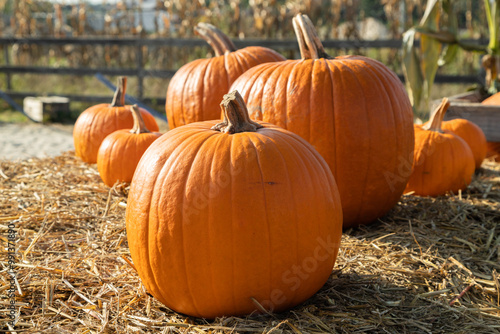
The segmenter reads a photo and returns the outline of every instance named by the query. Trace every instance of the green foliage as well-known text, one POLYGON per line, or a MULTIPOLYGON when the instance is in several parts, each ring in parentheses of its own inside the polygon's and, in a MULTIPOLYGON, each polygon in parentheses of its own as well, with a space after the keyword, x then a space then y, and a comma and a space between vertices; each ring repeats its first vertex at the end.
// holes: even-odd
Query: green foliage
MULTIPOLYGON (((428 0, 425 12, 420 22, 417 26, 410 29, 403 34, 403 71, 406 81, 407 89, 413 105, 416 110, 422 100, 428 102, 435 76, 439 67, 452 61, 457 57, 459 48, 470 51, 487 52, 491 54, 498 54, 498 33, 500 20, 497 8, 500 0, 491 1, 485 0, 485 9, 488 20, 490 43, 487 47, 468 44, 458 39, 458 18, 455 6, 456 2, 449 0, 428 0), (415 47, 415 42, 420 36, 420 45, 415 47)), ((492 77, 496 78, 496 73, 492 77)))

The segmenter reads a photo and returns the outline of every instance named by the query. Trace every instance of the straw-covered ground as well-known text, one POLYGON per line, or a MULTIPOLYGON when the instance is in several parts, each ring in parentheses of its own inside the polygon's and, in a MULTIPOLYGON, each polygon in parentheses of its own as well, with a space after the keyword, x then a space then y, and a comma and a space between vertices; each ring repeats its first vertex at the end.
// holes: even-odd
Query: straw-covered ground
POLYGON ((0 282, 2 308, 0 326, 1 332, 87 333, 389 333, 500 333, 500 165, 487 161, 467 191, 461 194, 434 199, 406 196, 388 215, 372 225, 346 231, 337 263, 327 284, 307 302, 285 313, 260 315, 244 318, 232 317, 207 320, 185 317, 166 308, 146 293, 130 261, 124 218, 126 202, 126 189, 109 189, 101 182, 95 167, 86 164, 67 153, 54 158, 32 159, 16 162, 0 161, 0 210, 1 248, 5 255, 10 227, 16 231, 15 251, 16 293, 15 302, 17 318, 15 328, 10 327, 8 314, 10 279, 7 257, 2 255, 0 282))

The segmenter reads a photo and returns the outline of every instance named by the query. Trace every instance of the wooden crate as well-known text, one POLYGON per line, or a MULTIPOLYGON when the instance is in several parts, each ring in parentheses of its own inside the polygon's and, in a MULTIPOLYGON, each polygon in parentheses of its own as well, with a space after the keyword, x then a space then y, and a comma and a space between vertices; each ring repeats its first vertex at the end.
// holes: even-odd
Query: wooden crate
MULTIPOLYGON (((458 118, 466 119, 478 125, 482 129, 485 134, 487 141, 492 142, 500 142, 500 106, 482 105, 480 102, 485 98, 478 92, 471 92, 449 97, 450 105, 445 115, 444 120, 450 120, 458 118)), ((432 112, 434 112, 436 108, 441 102, 441 100, 435 100, 432 104, 432 112)))
POLYGON ((53 121, 63 121, 69 118, 70 111, 69 104, 70 102, 68 98, 64 97, 54 96, 48 97, 26 97, 23 102, 23 108, 26 113, 33 119, 38 122, 53 121))

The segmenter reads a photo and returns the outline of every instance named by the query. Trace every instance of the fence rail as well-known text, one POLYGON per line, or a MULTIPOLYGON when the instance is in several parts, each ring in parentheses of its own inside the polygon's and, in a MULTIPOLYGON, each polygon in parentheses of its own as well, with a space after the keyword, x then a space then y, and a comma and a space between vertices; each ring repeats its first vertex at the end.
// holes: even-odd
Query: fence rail
MULTIPOLYGON (((207 47, 206 41, 199 39, 161 38, 150 39, 144 38, 110 38, 88 37, 76 38, 30 37, 24 38, 0 37, 0 45, 4 50, 4 64, 0 64, 0 73, 6 74, 6 93, 13 98, 19 99, 28 96, 33 96, 33 92, 21 92, 12 90, 11 79, 11 74, 23 74, 27 73, 42 74, 69 75, 91 76, 100 74, 114 76, 124 75, 137 78, 138 85, 137 94, 137 99, 146 103, 154 101, 160 104, 164 104, 165 96, 154 98, 144 98, 144 79, 150 77, 167 79, 173 76, 175 69, 148 69, 144 67, 142 55, 142 48, 151 46, 160 47, 180 47, 184 48, 207 47), (134 68, 99 68, 81 67, 77 68, 61 67, 13 66, 8 51, 8 46, 17 44, 22 45, 53 45, 57 46, 66 45, 115 45, 136 48, 137 55, 134 68)), ((391 40, 364 41, 356 40, 324 40, 323 44, 325 48, 350 50, 354 49, 371 48, 379 49, 381 48, 400 49, 402 44, 401 40, 391 40)), ((275 39, 257 40, 234 40, 235 45, 239 48, 254 45, 258 45, 271 48, 280 51, 288 51, 298 57, 299 53, 297 42, 293 40, 279 40, 275 39)), ((475 83, 480 82, 480 77, 476 75, 438 75, 434 81, 438 83, 475 83)), ((63 94, 74 101, 85 101, 94 102, 107 101, 109 96, 71 95, 63 94)), ((466 42, 481 45, 487 44, 487 40, 466 40, 466 42)), ((46 96, 61 95, 55 92, 47 92, 46 96)), ((398 76, 403 80, 403 75, 398 76)))

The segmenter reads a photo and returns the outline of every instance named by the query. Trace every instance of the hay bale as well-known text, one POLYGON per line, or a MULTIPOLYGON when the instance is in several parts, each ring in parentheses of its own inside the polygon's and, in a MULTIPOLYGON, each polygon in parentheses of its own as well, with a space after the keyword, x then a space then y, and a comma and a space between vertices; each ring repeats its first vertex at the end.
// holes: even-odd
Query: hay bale
MULTIPOLYGON (((16 309, 19 315, 15 329, 19 331, 57 333, 264 333, 498 333, 500 316, 500 225, 500 164, 486 162, 466 192, 433 199, 404 195, 399 204, 387 215, 374 224, 349 230, 343 236, 340 254, 329 281, 314 297, 292 310, 279 314, 254 315, 245 318, 229 317, 209 321, 186 317, 171 311, 151 297, 144 289, 131 261, 127 243, 124 217, 128 187, 121 185, 109 189, 102 183, 95 168, 67 153, 56 158, 32 159, 16 162, 0 161, 0 228, 4 232, 11 221, 15 224, 17 233, 16 288, 16 309)), ((0 329, 12 332, 4 312, 0 329)), ((10 288, 6 278, 2 278, 2 292, 10 288)), ((4 293, 1 300, 4 305, 9 302, 4 293)), ((7 239, 2 237, 1 242, 5 248, 7 239)))

